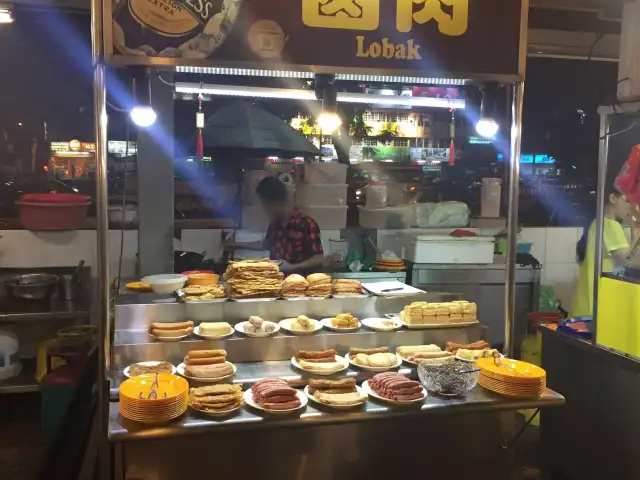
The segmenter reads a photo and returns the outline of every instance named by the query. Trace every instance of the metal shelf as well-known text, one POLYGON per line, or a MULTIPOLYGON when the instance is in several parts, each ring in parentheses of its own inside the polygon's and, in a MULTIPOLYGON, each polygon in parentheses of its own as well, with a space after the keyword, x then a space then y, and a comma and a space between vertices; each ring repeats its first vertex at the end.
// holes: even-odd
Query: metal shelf
POLYGON ((36 367, 37 363, 36 359, 22 360, 22 370, 18 376, 4 381, 0 381, 0 394, 11 394, 33 392, 38 392, 40 389, 40 384, 35 380, 36 367))

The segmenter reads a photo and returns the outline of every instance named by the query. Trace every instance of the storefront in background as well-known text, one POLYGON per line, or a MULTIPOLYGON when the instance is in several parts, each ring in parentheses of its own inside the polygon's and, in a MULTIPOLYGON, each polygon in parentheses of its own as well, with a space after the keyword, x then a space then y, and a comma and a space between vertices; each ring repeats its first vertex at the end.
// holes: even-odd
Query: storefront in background
POLYGON ((95 143, 91 142, 82 142, 76 139, 66 142, 51 142, 51 156, 49 160, 48 171, 56 178, 66 180, 77 180, 88 179, 90 173, 95 169, 95 143))

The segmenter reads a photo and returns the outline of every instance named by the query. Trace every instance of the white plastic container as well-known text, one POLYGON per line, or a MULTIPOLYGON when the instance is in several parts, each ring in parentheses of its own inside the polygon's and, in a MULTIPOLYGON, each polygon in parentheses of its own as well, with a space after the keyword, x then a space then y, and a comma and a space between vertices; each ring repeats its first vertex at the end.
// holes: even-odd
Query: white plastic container
POLYGON ((347 206, 347 191, 348 185, 314 184, 306 184, 302 183, 297 185, 295 193, 295 205, 333 206, 347 206))
POLYGON ((7 331, 0 331, 0 381, 8 379, 17 376, 21 370, 21 364, 18 360, 19 343, 15 334, 7 331))
POLYGON ((260 204, 255 190, 260 182, 265 178, 269 176, 275 177, 276 173, 265 170, 247 170, 244 172, 243 189, 243 204, 252 206, 260 204))
POLYGON ((482 180, 483 184, 481 192, 481 217, 486 218, 496 218, 500 216, 500 205, 502 180, 498 178, 483 178, 482 180))
POLYGON ((373 209, 383 208, 387 207, 388 197, 387 185, 370 185, 365 188, 366 196, 366 208, 373 209))
POLYGON ((413 215, 413 210, 411 205, 400 207, 389 207, 377 209, 371 209, 363 206, 359 206, 359 226, 372 229, 403 229, 411 227, 413 215))
POLYGON ((302 212, 314 219, 322 230, 338 230, 346 228, 348 206, 325 206, 303 205, 298 205, 297 208, 302 212))
POLYGON ((242 228, 250 231, 263 233, 267 231, 269 224, 269 220, 265 213, 263 208, 259 205, 255 206, 243 206, 242 211, 242 228))
POLYGON ((154 292, 160 294, 169 294, 181 288, 183 288, 187 280, 187 276, 179 274, 157 274, 159 275, 154 275, 143 277, 141 281, 149 284, 154 292))
POLYGON ((446 235, 420 235, 408 244, 405 253, 405 259, 415 263, 450 264, 489 264, 493 263, 495 237, 453 237, 446 235))
POLYGON ((295 167, 296 181, 300 183, 313 184, 346 184, 347 170, 347 166, 343 164, 334 162, 311 162, 298 165, 295 167))

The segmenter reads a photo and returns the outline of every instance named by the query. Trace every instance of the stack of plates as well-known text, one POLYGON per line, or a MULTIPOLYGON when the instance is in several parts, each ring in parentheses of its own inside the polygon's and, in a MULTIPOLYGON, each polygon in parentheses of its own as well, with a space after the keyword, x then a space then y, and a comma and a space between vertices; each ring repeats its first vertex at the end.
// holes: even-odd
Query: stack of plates
POLYGON ((376 269, 383 271, 400 271, 405 270, 406 266, 403 259, 395 260, 387 260, 377 259, 375 263, 376 269))
POLYGON ((541 368, 526 362, 504 358, 482 358, 476 362, 480 370, 480 374, 478 383, 485 388, 501 395, 513 398, 528 398, 541 396, 544 392, 546 388, 546 372, 541 368))
POLYGON ((131 378, 122 383, 120 387, 120 400, 119 404, 120 414, 125 418, 139 422, 151 424, 167 422, 180 416, 187 410, 189 384, 184 378, 170 374, 161 373, 159 374, 146 374, 131 378))

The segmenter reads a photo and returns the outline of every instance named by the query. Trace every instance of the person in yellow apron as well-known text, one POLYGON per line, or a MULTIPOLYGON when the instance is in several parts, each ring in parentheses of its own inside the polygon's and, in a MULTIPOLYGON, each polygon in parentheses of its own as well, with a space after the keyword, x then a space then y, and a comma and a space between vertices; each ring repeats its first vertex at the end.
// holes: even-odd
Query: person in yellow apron
MULTIPOLYGON (((629 253, 629 242, 626 237, 620 221, 629 219, 631 211, 630 206, 625 196, 612 188, 606 191, 604 211, 603 236, 603 256, 602 269, 603 273, 611 273, 617 268, 623 267, 629 253)), ((579 276, 570 311, 570 318, 588 316, 593 316, 593 296, 595 257, 595 244, 596 228, 595 221, 591 221, 589 226, 585 228, 582 236, 576 246, 576 253, 579 266, 579 276)))

